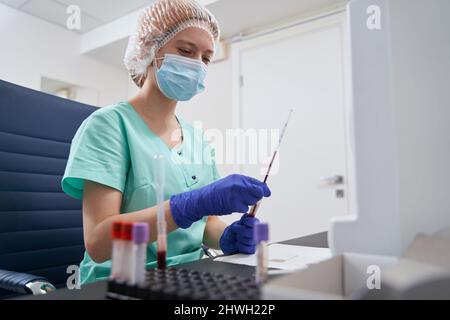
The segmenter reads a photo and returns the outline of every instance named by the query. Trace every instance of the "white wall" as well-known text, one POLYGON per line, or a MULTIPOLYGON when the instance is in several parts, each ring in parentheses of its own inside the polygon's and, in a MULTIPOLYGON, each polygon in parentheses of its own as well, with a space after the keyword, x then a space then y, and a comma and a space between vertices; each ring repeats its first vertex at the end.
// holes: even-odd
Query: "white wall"
POLYGON ((335 220, 329 234, 329 244, 334 253, 353 252, 400 256, 419 233, 431 234, 450 226, 450 198, 448 194, 448 182, 450 178, 450 107, 449 81, 450 77, 450 44, 448 33, 450 22, 446 17, 450 9, 449 0, 355 0, 350 2, 349 7, 352 65, 352 81, 357 194, 357 217, 335 220), (380 24, 378 29, 367 28, 368 14, 367 7, 376 5, 379 9, 380 24))
POLYGON ((399 202, 399 212, 402 225, 401 231, 402 249, 406 249, 418 232, 433 233, 445 227, 450 227, 450 198, 447 193, 450 179, 450 54, 450 21, 448 17, 450 10, 450 0, 434 0, 429 3, 421 0, 396 0, 390 2, 392 48, 393 98, 395 106, 396 133, 398 164, 399 202))
POLYGON ((111 104, 127 98, 127 76, 125 70, 110 66, 86 56, 80 54, 80 35, 74 33, 63 28, 49 23, 16 10, 4 5, 0 4, 0 41, 1 45, 0 54, 0 79, 37 90, 41 90, 41 76, 70 83, 82 87, 96 90, 99 94, 99 106, 111 104))

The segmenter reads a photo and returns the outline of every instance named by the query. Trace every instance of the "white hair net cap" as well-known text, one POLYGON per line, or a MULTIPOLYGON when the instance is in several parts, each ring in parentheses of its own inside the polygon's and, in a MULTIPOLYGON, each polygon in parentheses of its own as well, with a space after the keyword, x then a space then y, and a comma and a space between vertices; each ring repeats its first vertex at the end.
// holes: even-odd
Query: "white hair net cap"
POLYGON ((125 65, 132 79, 138 87, 142 87, 145 81, 147 74, 147 69, 152 62, 158 50, 170 41, 175 35, 184 30, 191 27, 199 28, 209 33, 213 42, 219 39, 220 33, 218 24, 214 16, 203 6, 198 3, 194 0, 158 0, 145 10, 138 22, 137 32, 130 38, 124 60, 125 65))

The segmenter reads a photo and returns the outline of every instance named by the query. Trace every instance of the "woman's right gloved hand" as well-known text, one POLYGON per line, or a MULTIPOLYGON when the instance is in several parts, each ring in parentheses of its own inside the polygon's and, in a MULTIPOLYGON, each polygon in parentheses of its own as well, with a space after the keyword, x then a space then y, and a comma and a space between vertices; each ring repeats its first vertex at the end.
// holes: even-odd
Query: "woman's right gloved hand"
POLYGON ((181 228, 188 228, 193 223, 209 215, 227 215, 235 212, 244 213, 248 212, 248 207, 255 204, 264 197, 269 197, 271 193, 267 185, 256 179, 242 175, 234 174, 214 182, 201 188, 175 195, 170 198, 170 206, 173 218, 176 224, 181 228))

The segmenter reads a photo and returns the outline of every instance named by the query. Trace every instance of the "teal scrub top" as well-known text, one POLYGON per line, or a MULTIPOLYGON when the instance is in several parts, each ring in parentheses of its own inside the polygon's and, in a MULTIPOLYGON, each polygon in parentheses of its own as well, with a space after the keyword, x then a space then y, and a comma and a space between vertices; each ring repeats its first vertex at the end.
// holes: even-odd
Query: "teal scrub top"
MULTIPOLYGON (((120 103, 97 110, 82 123, 72 141, 69 158, 62 181, 63 192, 75 198, 82 200, 84 181, 89 180, 111 187, 122 192, 121 214, 156 206, 156 196, 154 170, 152 162, 155 155, 164 155, 165 181, 164 195, 165 201, 174 195, 207 185, 220 178, 214 161, 214 150, 209 146, 201 130, 184 122, 181 118, 177 117, 182 130, 183 142, 172 150, 150 129, 131 104, 127 102, 120 103)), ((206 222, 206 217, 186 229, 177 229, 169 233, 167 239, 167 265, 173 265, 193 261, 201 258, 203 254, 201 246, 206 222)), ((93 261, 86 251, 80 266, 80 279, 83 284, 107 278, 110 274, 111 260, 100 264, 93 261)), ((156 242, 147 245, 147 268, 156 268, 156 242)))

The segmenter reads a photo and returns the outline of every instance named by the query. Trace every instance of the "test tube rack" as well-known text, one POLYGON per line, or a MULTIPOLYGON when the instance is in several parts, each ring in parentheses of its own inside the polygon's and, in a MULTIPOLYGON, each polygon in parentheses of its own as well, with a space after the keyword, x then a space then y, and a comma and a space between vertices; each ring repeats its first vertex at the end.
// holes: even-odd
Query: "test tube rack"
POLYGON ((135 285, 132 286, 122 282, 113 280, 108 280, 107 298, 117 300, 260 300, 260 290, 254 278, 250 278, 190 270, 179 268, 169 268, 164 270, 154 269, 147 270, 146 275, 146 284, 141 286, 135 285))

